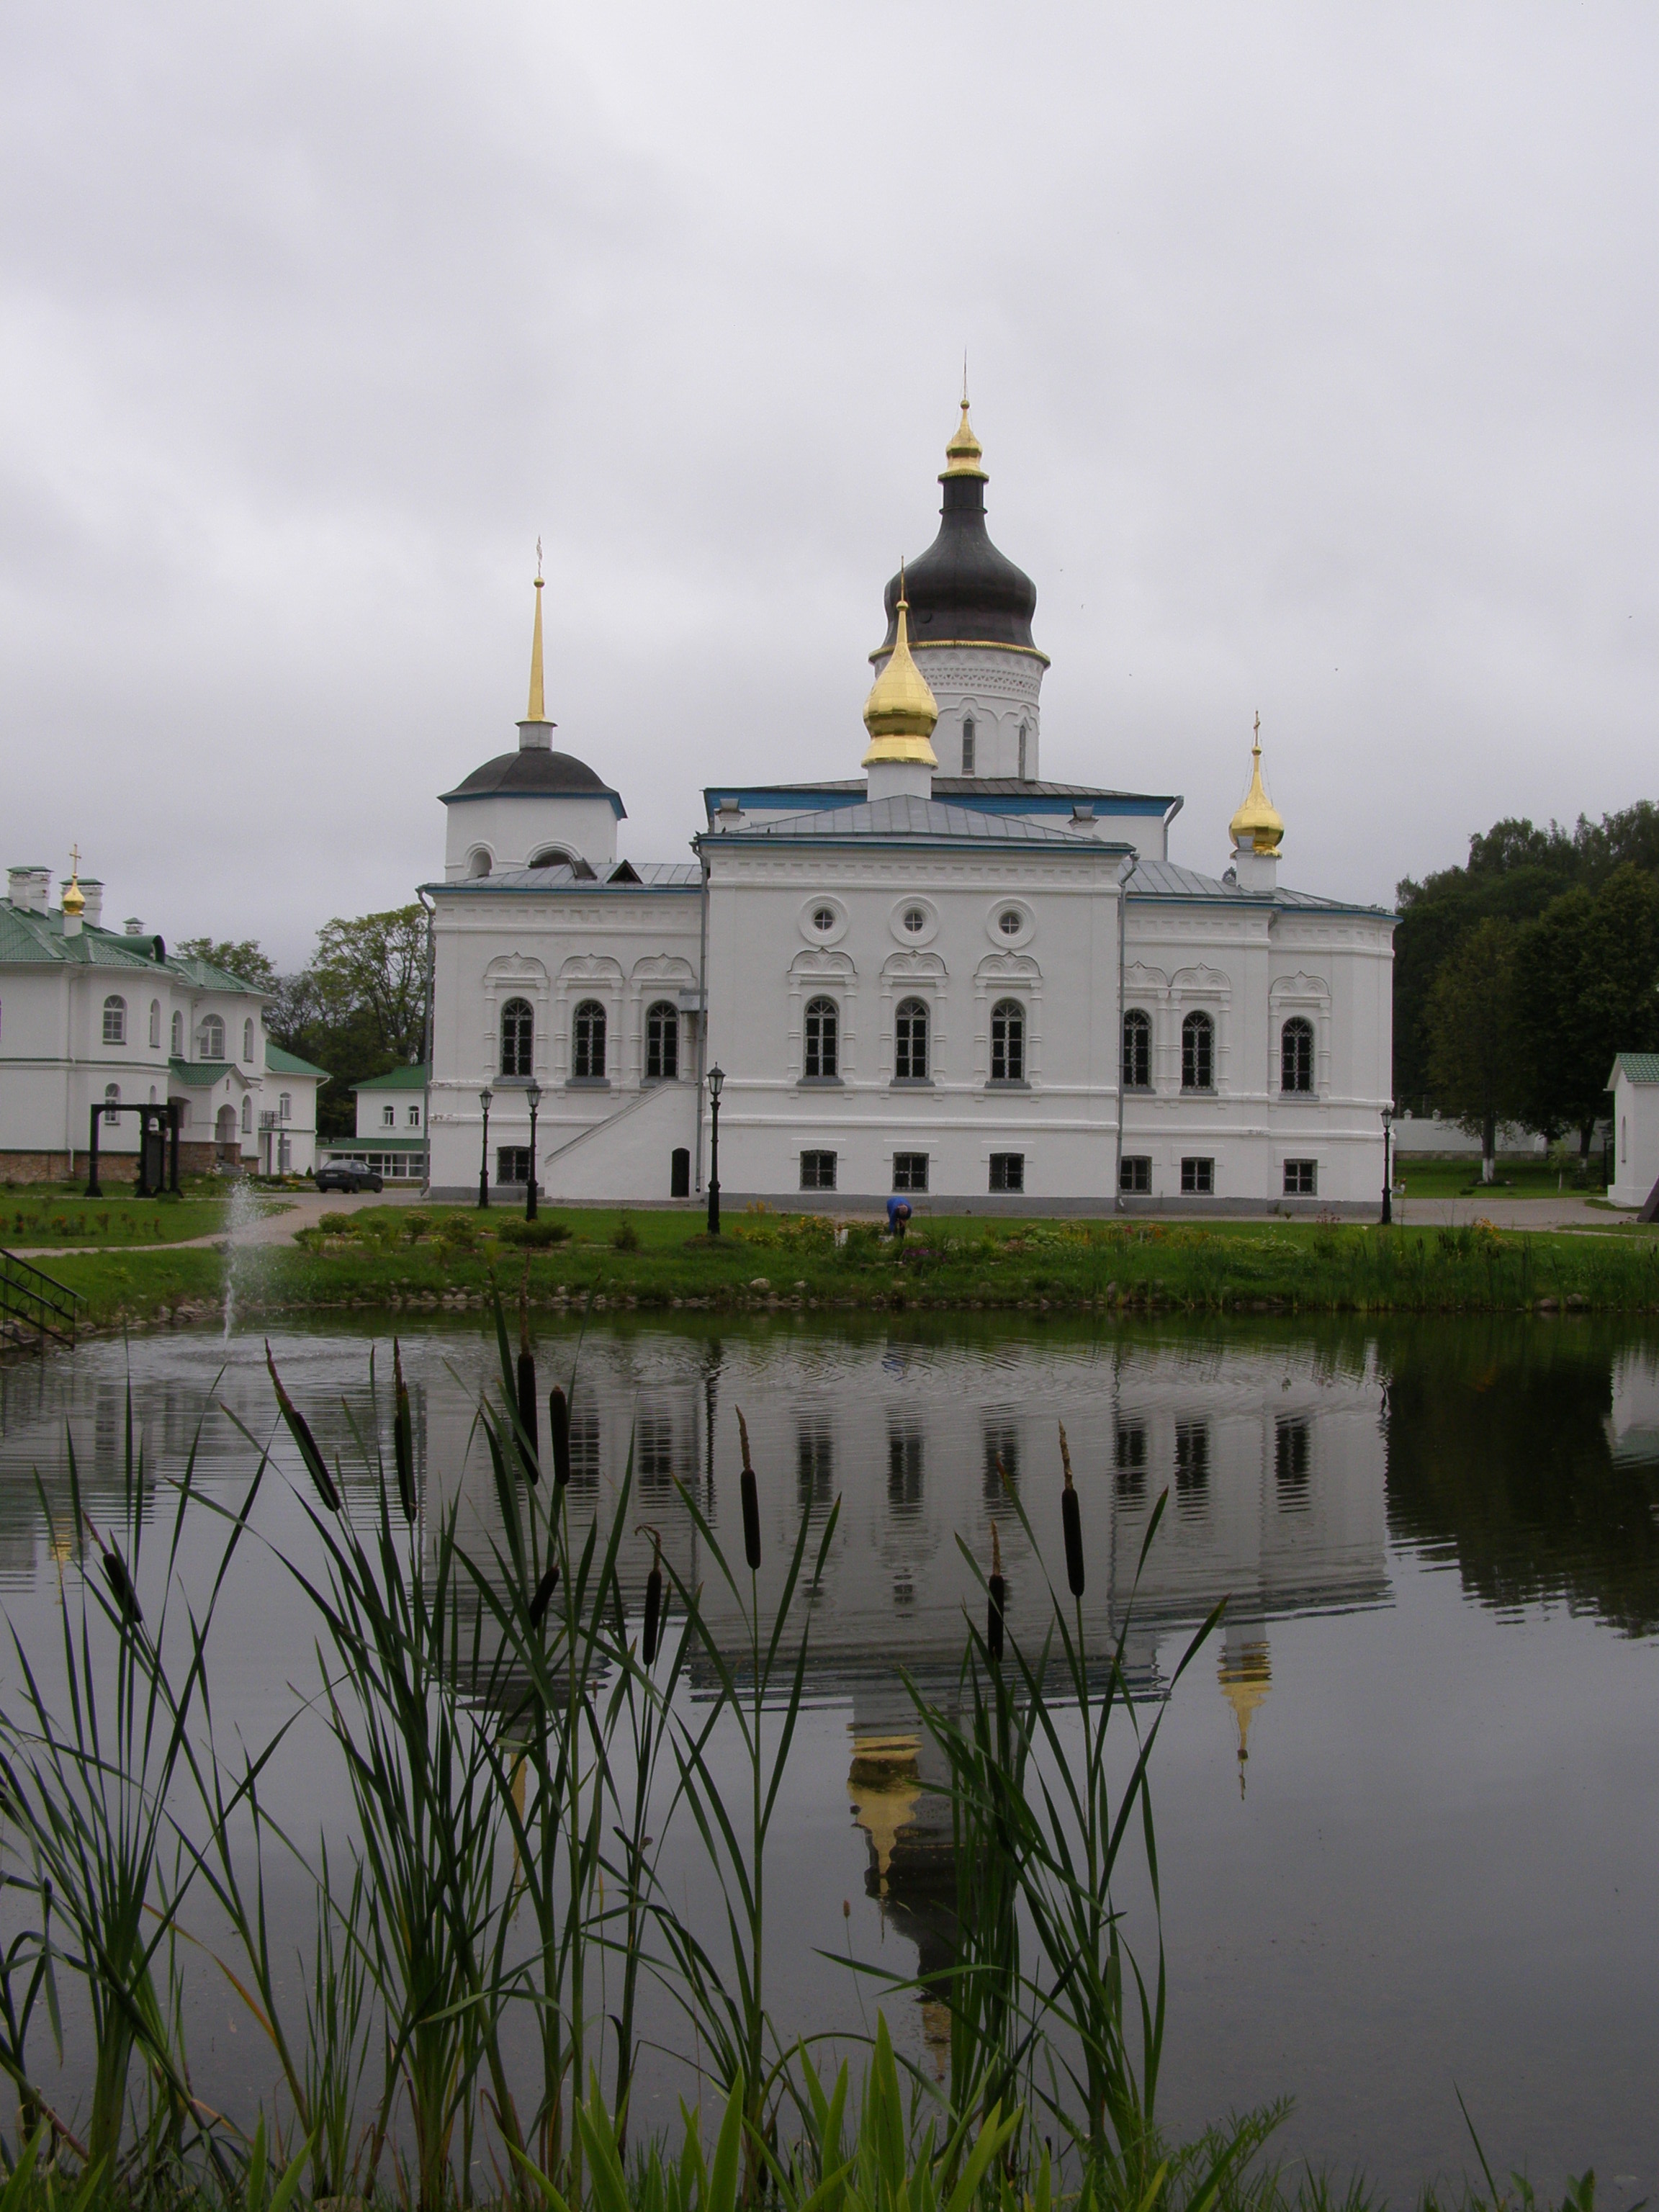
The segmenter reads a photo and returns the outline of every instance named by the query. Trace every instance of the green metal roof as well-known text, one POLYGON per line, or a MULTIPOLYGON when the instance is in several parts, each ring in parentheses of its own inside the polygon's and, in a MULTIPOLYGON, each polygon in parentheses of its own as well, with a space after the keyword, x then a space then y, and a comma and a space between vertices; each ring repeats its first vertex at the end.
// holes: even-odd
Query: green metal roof
POLYGON ((425 1091, 431 1071, 425 1066, 399 1067, 352 1086, 354 1092, 380 1090, 401 1091, 425 1091))
POLYGON ((427 1146, 425 1136, 399 1136, 389 1133, 382 1137, 319 1139, 319 1143, 329 1153, 403 1152, 424 1151, 427 1146))
POLYGON ((228 1061, 194 1062, 174 1057, 168 1060, 171 1078, 188 1088, 210 1088, 231 1072, 235 1063, 228 1061))
POLYGON ((326 1071, 307 1061, 266 1038, 265 1048, 266 1066, 270 1072, 316 1078, 324 1082, 331 1079, 326 1071))
POLYGON ((1614 1078, 1620 1071, 1632 1084, 1659 1084, 1659 1053, 1621 1053, 1616 1055, 1613 1073, 1614 1078))
POLYGON ((0 899, 0 965, 39 964, 90 966, 163 972, 184 979, 198 988, 264 998, 270 995, 204 960, 170 956, 158 963, 154 957, 155 938, 149 933, 131 936, 86 923, 76 935, 65 936, 61 908, 38 913, 0 899))

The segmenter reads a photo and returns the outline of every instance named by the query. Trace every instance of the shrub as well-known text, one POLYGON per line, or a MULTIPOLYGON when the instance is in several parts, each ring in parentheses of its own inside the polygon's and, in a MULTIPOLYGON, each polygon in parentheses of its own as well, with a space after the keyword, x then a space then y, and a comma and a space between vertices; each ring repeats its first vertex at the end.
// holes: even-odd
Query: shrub
POLYGON ((544 1249, 561 1244, 569 1240, 570 1230, 563 1222, 539 1218, 534 1221, 527 1221, 520 1218, 513 1218, 501 1222, 495 1233, 502 1243, 531 1249, 544 1249))
POLYGON ((640 1240, 637 1230, 629 1218, 624 1216, 612 1232, 611 1242, 614 1249, 621 1252, 632 1253, 639 1249, 640 1240))

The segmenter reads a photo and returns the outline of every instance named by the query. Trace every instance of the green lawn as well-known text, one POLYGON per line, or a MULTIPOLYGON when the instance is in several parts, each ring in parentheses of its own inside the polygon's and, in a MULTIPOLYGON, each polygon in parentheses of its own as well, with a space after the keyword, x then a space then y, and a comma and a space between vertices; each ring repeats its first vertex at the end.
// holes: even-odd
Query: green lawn
POLYGON ((216 1233, 224 1226, 227 1200, 223 1184, 202 1179, 191 1181, 179 1197, 137 1200, 120 1185, 111 1186, 106 1197, 91 1201, 82 1195, 83 1185, 19 1185, 0 1189, 0 1246, 10 1249, 84 1245, 92 1249, 106 1246, 160 1244, 216 1233))
MULTIPOLYGON (((1564 1178, 1560 1167, 1547 1160, 1498 1161, 1492 1193, 1510 1199, 1554 1197, 1561 1191, 1584 1195, 1584 1188, 1599 1195, 1602 1188, 1598 1155, 1594 1163, 1594 1176, 1587 1187, 1576 1187, 1570 1170, 1564 1178)), ((1407 1198, 1446 1199, 1481 1194, 1479 1158, 1463 1161, 1395 1161, 1395 1181, 1404 1185, 1407 1198)))

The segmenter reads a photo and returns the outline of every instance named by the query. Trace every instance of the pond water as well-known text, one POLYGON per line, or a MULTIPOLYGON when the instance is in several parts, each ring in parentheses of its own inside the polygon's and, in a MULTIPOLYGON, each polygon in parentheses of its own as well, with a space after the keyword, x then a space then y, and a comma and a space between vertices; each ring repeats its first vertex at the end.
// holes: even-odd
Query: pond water
MULTIPOLYGON (((1589 1322, 1111 1327, 915 1318, 829 1328, 788 1316, 706 1327, 540 1328, 542 1385, 576 1370, 573 1500, 605 1517, 633 1448, 638 1519, 659 1522, 678 1559, 694 1563, 672 1478, 686 1482, 738 1555, 737 1407, 744 1411, 760 1474, 768 1587, 799 1522, 842 1502, 812 1630, 809 1696, 778 1817, 770 1999, 785 2031, 860 2025, 860 1988, 819 1953, 854 1953, 906 1973, 937 1960, 942 1937, 933 1894, 908 1881, 949 1818, 924 1790, 928 1756, 892 1758, 915 1726, 899 1668, 943 1688, 954 1676, 974 1587, 956 1540, 987 1562, 994 1520, 1008 1571, 1011 1624, 1035 1632, 1047 1600, 996 1468, 1000 1460, 1059 1574, 1060 1421, 1066 1423, 1081 1493, 1091 1641, 1121 1629, 1152 1508, 1169 1491, 1128 1629, 1128 1672, 1148 1711, 1168 1697, 1153 1771, 1170 1990, 1161 2112, 1177 2131, 1286 2094, 1297 2101, 1277 2147, 1409 2200, 1425 2177, 1473 2169, 1459 2090, 1498 2170, 1525 2162, 1541 2187, 1591 2162, 1613 2206, 1659 2190, 1659 1337, 1589 1322), (1225 1623, 1168 1695, 1192 1630, 1224 1595, 1225 1623)), ((253 1456, 225 1408, 264 1439, 274 1428, 260 1340, 183 1331, 0 1368, 0 1604, 32 1655, 60 1638, 65 1429, 74 1437, 86 1510, 105 1526, 119 1500, 128 1381, 151 1473, 178 1474, 197 1439, 198 1482, 214 1497, 240 1497, 253 1456)), ((314 1622, 284 1573, 257 1550, 234 1568, 211 1668, 217 1725, 259 1743, 315 1683, 314 1622)), ((436 1326, 403 1334, 425 1500, 459 1499, 464 1540, 488 1549, 495 1503, 474 1409, 497 1372, 493 1338, 436 1326)), ((350 1420, 368 1421, 370 1331, 330 1327, 272 1338, 284 1380, 327 1448, 351 1459, 350 1420)), ((191 2057, 200 2093, 233 2107, 269 2090, 270 2069, 246 2015, 212 1976, 191 1983, 191 2057)), ((343 1777, 299 1729, 271 1771, 278 1816, 297 1834, 349 1826, 343 1777)), ((307 1528, 298 1498, 269 1482, 256 1511, 259 1534, 303 1557, 307 1528)), ((924 2064, 936 2055, 938 2021, 910 1996, 888 2004, 895 2032, 924 2064)), ((669 1838, 667 1871, 692 1905, 708 1897, 696 1850, 669 1838)), ((273 1896, 308 1941, 309 1904, 277 1875, 273 1896)), ((179 1554, 186 1583, 217 1547, 202 1530, 179 1554)), ((0 1653, 0 1694, 15 1709, 17 1662, 0 1653)), ((649 1545, 629 1533, 628 1575, 642 1582, 649 1545)), ((85 2063, 71 2024, 65 2070, 85 2063)))

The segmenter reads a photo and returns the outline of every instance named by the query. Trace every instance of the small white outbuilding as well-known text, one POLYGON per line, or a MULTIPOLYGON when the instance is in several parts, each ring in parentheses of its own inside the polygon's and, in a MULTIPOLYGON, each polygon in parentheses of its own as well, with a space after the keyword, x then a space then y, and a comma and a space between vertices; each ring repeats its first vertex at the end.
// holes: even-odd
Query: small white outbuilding
POLYGON ((1613 1096, 1614 1177, 1607 1191, 1614 1206, 1642 1208, 1659 1182, 1659 1053, 1620 1053, 1615 1060, 1608 1086, 1613 1096))

